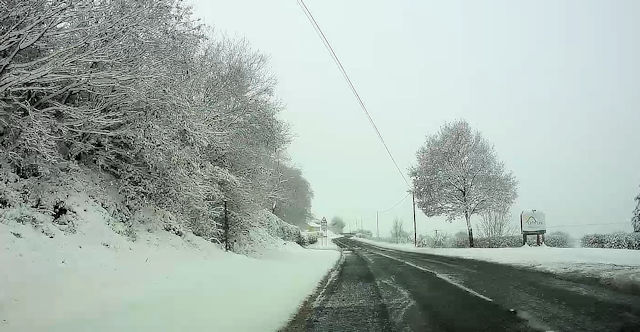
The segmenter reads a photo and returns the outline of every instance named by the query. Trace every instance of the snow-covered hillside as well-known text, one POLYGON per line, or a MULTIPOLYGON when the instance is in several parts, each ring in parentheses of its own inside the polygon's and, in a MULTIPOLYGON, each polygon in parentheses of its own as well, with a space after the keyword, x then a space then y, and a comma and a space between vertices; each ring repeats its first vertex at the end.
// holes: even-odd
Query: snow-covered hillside
POLYGON ((584 276, 597 278, 602 282, 617 288, 636 293, 640 293, 640 250, 588 248, 570 248, 532 247, 527 246, 518 248, 416 248, 411 244, 394 244, 356 238, 360 241, 386 248, 429 254, 467 258, 520 266, 555 273, 574 276, 584 276))
POLYGON ((136 241, 114 232, 109 225, 94 218, 77 224, 74 234, 66 234, 56 227, 35 228, 30 224, 11 222, 0 223, 0 330, 5 331, 242 331, 274 331, 284 324, 339 258, 338 251, 304 249, 293 242, 283 242, 262 252, 260 259, 224 252, 215 245, 189 233, 181 237, 163 230, 138 232, 136 241))

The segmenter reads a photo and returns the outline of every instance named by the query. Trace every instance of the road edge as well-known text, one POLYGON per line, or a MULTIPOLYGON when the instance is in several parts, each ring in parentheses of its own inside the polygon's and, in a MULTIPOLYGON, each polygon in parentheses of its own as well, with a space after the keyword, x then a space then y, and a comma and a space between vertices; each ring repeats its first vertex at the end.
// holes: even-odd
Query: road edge
POLYGON ((339 248, 340 256, 332 268, 328 270, 328 271, 318 284, 312 293, 306 297, 303 303, 299 307, 295 314, 288 320, 286 324, 277 330, 278 332, 306 331, 306 324, 307 320, 312 314, 317 302, 323 299, 324 294, 340 271, 344 262, 344 254, 342 248, 339 248))

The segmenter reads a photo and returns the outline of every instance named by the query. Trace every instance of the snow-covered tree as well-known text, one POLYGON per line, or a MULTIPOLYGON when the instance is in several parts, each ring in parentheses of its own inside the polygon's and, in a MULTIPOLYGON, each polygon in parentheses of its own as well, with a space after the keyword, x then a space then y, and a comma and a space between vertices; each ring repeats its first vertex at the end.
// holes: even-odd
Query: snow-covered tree
POLYGON ((404 224, 402 220, 396 217, 393 221, 391 232, 391 236, 392 240, 396 243, 403 243, 407 242, 408 237, 409 233, 404 230, 404 224))
POLYGON ((507 235, 512 235, 515 231, 515 226, 511 223, 510 218, 509 208, 504 206, 493 209, 489 209, 480 213, 481 219, 477 222, 481 236, 489 238, 500 237, 507 235))
POLYGON ((274 215, 275 214, 285 221, 291 224, 302 226, 306 225, 306 221, 312 217, 311 212, 311 201, 313 197, 313 193, 309 184, 302 174, 301 170, 294 167, 284 166, 281 177, 282 181, 280 185, 283 194, 278 198, 274 215))
POLYGON ((635 199, 637 203, 637 205, 633 212, 632 223, 632 227, 633 225, 634 232, 640 232, 640 194, 638 194, 635 199))
POLYGON ((215 237, 225 200, 234 220, 248 220, 251 213, 277 203, 283 207, 282 212, 296 220, 309 210, 312 191, 300 171, 287 166, 286 147, 290 140, 287 125, 276 116, 283 107, 274 96, 275 80, 269 71, 265 56, 251 49, 246 41, 217 37, 198 24, 181 0, 76 0, 0 0, 0 157, 23 178, 38 177, 62 162, 82 164, 109 174, 115 178, 128 206, 134 209, 149 202, 174 214, 197 234, 210 238, 215 237))
POLYGON ((175 80, 176 76, 168 72, 169 68, 183 68, 184 58, 197 44, 198 28, 184 18, 185 10, 174 1, 167 0, 119 1, 77 1, 11 0, 0 2, 0 57, 0 105, 4 124, 2 140, 9 160, 20 169, 33 169, 36 173, 47 169, 47 165, 58 160, 93 159, 89 155, 99 152, 103 160, 128 159, 127 150, 133 132, 128 124, 142 114, 152 112, 160 104, 169 105, 172 101, 160 91, 170 79, 175 80))
POLYGON ((474 215, 500 207, 511 205, 517 196, 517 184, 513 175, 509 172, 505 172, 503 163, 498 162, 493 146, 482 137, 480 133, 472 130, 466 121, 458 121, 445 124, 438 133, 428 137, 425 144, 417 153, 417 166, 412 169, 411 174, 418 207, 428 216, 446 215, 450 220, 460 217, 464 217, 466 221, 470 246, 473 247, 473 232, 470 218, 474 215))
POLYGON ((344 228, 346 225, 344 221, 341 217, 337 216, 334 216, 328 226, 331 231, 337 234, 339 234, 343 232, 344 228))

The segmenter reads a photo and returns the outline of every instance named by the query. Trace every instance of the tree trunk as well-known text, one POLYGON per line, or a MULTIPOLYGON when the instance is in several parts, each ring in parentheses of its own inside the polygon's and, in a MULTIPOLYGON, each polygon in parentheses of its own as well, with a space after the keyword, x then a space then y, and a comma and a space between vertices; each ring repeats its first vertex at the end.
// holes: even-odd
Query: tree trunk
POLYGON ((472 249, 474 247, 473 238, 473 233, 470 221, 470 216, 466 211, 465 213, 465 217, 467 225, 468 232, 469 238, 469 244, 472 249))

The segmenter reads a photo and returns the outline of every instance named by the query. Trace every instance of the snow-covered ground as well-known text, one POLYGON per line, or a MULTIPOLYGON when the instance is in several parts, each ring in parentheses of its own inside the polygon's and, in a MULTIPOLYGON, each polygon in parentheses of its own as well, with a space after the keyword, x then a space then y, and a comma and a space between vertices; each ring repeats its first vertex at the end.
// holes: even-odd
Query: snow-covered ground
POLYGON ((307 250, 293 243, 287 242, 262 254, 259 259, 223 252, 214 245, 190 234, 180 237, 164 231, 140 232, 135 242, 117 234, 103 222, 84 222, 78 225, 76 234, 65 234, 55 227, 48 227, 44 233, 29 224, 12 223, 0 223, 0 331, 272 331, 283 326, 339 258, 339 252, 332 250, 307 250))
POLYGON ((598 278, 604 283, 621 289, 630 290, 636 293, 640 292, 640 250, 587 248, 570 248, 532 247, 526 246, 518 248, 416 248, 411 244, 393 244, 364 239, 354 238, 354 239, 385 248, 396 249, 405 251, 466 258, 527 267, 553 273, 581 275, 598 278))

